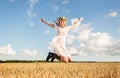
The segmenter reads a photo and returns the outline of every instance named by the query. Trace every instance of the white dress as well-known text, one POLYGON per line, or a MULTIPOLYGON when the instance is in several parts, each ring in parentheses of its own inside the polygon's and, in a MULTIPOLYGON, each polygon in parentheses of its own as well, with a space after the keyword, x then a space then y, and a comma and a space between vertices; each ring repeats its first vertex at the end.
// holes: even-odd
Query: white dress
POLYGON ((64 28, 57 26, 55 26, 55 31, 56 29, 57 35, 53 38, 52 42, 52 46, 55 52, 60 56, 62 55, 63 56, 69 56, 70 57, 69 51, 67 50, 65 46, 65 42, 67 34, 70 29, 69 26, 64 27, 64 28))
POLYGON ((76 27, 80 24, 83 19, 82 17, 80 18, 81 20, 75 24, 71 26, 66 26, 63 28, 55 25, 55 27, 54 27, 57 33, 57 35, 53 38, 52 42, 52 46, 55 52, 60 56, 67 56, 71 57, 70 52, 70 51, 66 49, 65 44, 66 37, 68 33, 69 30, 76 27))

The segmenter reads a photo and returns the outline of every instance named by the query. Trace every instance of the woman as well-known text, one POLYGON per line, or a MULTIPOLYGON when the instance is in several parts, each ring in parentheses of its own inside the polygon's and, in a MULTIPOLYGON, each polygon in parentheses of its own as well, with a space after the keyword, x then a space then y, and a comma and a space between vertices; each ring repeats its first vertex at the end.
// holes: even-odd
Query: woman
POLYGON ((48 57, 47 55, 47 60, 48 62, 49 58, 53 58, 52 59, 53 62, 54 58, 56 58, 61 61, 63 62, 67 62, 65 63, 73 61, 72 60, 71 55, 70 55, 68 50, 67 50, 65 46, 65 42, 68 31, 72 29, 73 28, 77 27, 83 19, 84 18, 79 18, 78 21, 76 21, 73 25, 69 26, 66 26, 67 20, 67 18, 63 17, 59 17, 57 20, 59 21, 54 23, 56 24, 54 24, 50 23, 45 20, 46 19, 41 18, 41 21, 51 27, 55 29, 57 33, 57 35, 53 38, 52 43, 53 48, 54 50, 57 54, 49 52, 48 57))

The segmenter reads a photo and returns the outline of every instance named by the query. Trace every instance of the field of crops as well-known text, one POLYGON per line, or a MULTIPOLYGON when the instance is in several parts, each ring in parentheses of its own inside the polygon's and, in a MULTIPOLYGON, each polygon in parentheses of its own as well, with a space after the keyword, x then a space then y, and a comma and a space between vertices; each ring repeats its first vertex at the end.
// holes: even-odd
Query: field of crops
POLYGON ((53 63, 43 62, 36 62, 34 63, 0 63, 0 78, 120 78, 120 63, 65 63, 57 62, 53 63))

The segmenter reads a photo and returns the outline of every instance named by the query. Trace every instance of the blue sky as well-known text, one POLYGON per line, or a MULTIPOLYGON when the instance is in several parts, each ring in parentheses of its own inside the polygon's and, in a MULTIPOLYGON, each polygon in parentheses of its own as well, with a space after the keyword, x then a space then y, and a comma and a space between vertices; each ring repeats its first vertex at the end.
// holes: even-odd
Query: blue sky
POLYGON ((81 17, 85 18, 78 28, 76 28, 69 32, 66 43, 67 48, 74 53, 73 60, 78 61, 120 61, 120 4, 119 6, 120 1, 118 0, 91 0, 93 1, 87 0, 1 0, 0 3, 0 55, 0 59, 13 59, 38 60, 38 59, 43 60, 45 59, 50 48, 51 51, 50 44, 52 39, 56 34, 55 30, 40 22, 40 18, 44 18, 48 21, 52 23, 54 22, 52 21, 57 19, 56 18, 60 16, 64 16, 68 18, 68 22, 67 25, 71 25, 71 22, 80 17, 81 17))

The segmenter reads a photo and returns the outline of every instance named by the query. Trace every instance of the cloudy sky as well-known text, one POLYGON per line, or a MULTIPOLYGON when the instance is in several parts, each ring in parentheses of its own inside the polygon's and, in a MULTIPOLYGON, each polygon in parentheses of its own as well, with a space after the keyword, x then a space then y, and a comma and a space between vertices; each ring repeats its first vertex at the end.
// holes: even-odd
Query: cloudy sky
POLYGON ((40 18, 44 18, 48 21, 52 23, 54 19, 55 20, 60 16, 64 16, 68 18, 67 26, 68 24, 68 26, 75 22, 79 17, 83 17, 84 19, 78 27, 70 31, 67 37, 66 44, 66 46, 72 54, 72 57, 74 61, 120 61, 120 4, 119 6, 120 0, 67 0, 1 0, 0 3, 0 55, 0 59, 5 60, 13 59, 17 60, 21 59, 30 60, 45 60, 45 59, 47 55, 48 51, 52 51, 52 49, 50 45, 51 43, 52 38, 56 35, 56 33, 54 29, 47 26, 40 21, 40 18))

